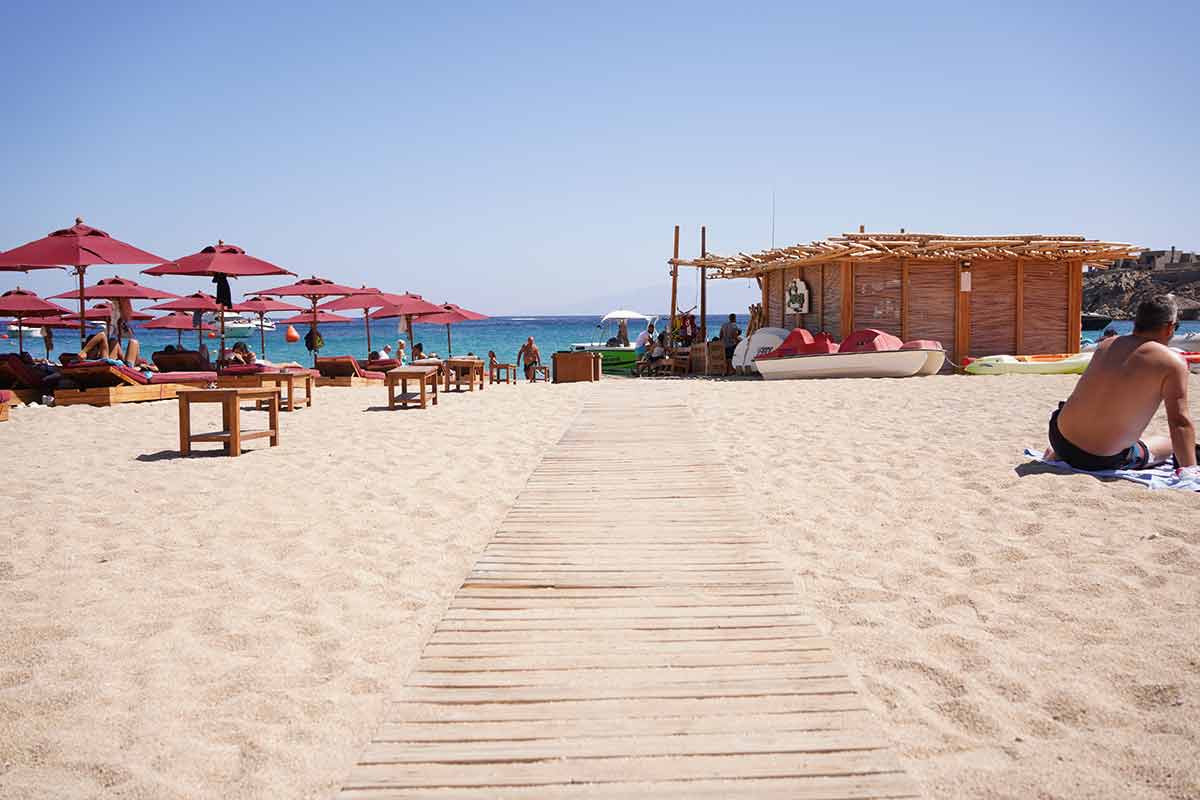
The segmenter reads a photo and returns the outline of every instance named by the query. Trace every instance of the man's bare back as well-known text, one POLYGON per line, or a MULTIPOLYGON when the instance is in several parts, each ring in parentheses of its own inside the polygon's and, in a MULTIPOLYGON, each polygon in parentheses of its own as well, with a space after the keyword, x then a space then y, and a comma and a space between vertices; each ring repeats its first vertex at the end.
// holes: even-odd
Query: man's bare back
POLYGON ((1172 296, 1158 296, 1140 304, 1133 334, 1102 341, 1071 395, 1050 418, 1049 433, 1051 446, 1046 455, 1058 457, 1081 469, 1141 468, 1166 461, 1174 452, 1178 467, 1193 467, 1196 463, 1195 431, 1188 409, 1188 371, 1186 362, 1167 347, 1177 325, 1177 307, 1172 296), (1161 404, 1165 404, 1171 436, 1145 436, 1145 430, 1161 404))
POLYGON ((1113 454, 1129 447, 1139 440, 1162 402, 1164 385, 1172 374, 1182 370, 1186 388, 1186 365, 1164 345, 1138 336, 1128 335, 1113 338, 1101 343, 1059 416, 1059 430, 1076 446, 1099 455, 1113 454))

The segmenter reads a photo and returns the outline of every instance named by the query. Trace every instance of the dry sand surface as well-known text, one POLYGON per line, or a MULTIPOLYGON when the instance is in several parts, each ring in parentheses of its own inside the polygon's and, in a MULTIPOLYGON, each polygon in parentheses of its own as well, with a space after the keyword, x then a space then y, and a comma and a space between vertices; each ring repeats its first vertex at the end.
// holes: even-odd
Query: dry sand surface
MULTIPOLYGON (((381 401, 383 390, 323 390, 315 408, 284 417, 284 446, 240 457, 174 458, 176 405, 163 403, 113 408, 19 409, 0 431, 9 514, 0 535, 0 797, 244 798, 327 797, 361 752, 388 695, 401 684, 430 628, 548 445, 558 438, 589 386, 491 387, 424 412, 363 411, 381 401)), ((637 414, 639 399, 661 394, 686 399, 746 496, 747 524, 765 526, 793 566, 803 595, 826 623, 911 772, 938 798, 1200 797, 1200 640, 1196 612, 1200 591, 1200 497, 1018 468, 1022 446, 1041 444, 1049 408, 1071 390, 1073 377, 1013 376, 805 382, 630 381, 605 392, 637 414)))
MULTIPOLYGON (((0 430, 6 512, 0 536, 0 798, 291 798, 328 796, 348 771, 377 723, 386 697, 402 683, 428 632, 545 450, 575 414, 580 385, 494 386, 481 393, 443 397, 439 407, 423 411, 363 410, 385 401, 384 389, 319 389, 315 407, 283 415, 281 446, 270 450, 258 439, 241 458, 176 456, 177 405, 165 402, 114 407, 18 408, 0 430)), ((196 429, 219 428, 215 405, 193 410, 196 429)))
MULTIPOLYGON (((1043 446, 1048 413, 1077 380, 1068 376, 944 377, 896 381, 688 382, 689 400, 759 515, 756 519, 788 550, 805 596, 824 619, 914 776, 937 798, 1194 798, 1200 795, 1200 494, 1147 490, 1129 483, 1021 469, 1023 446, 1043 446)), ((1200 398, 1200 381, 1192 377, 1192 398, 1200 398)))

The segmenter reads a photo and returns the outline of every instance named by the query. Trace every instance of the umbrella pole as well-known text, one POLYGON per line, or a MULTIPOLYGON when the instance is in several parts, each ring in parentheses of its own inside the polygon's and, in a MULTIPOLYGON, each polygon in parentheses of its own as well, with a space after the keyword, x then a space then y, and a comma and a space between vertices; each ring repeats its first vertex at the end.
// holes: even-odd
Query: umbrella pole
POLYGON ((218 366, 223 358, 225 350, 225 306, 220 305, 221 311, 218 312, 220 317, 220 349, 218 355, 218 366))
POLYGON ((202 315, 200 325, 196 328, 197 332, 197 352, 199 352, 203 345, 203 326, 202 315))
POLYGON ((86 321, 85 310, 84 287, 84 278, 85 268, 81 266, 76 266, 76 270, 78 278, 79 296, 80 332, 80 350, 82 351, 86 343, 86 321))
POLYGON ((447 336, 447 346, 448 356, 452 356, 451 332, 451 328, 448 322, 446 326, 447 336))
POLYGON ((409 352, 411 353, 415 344, 413 332, 413 327, 412 314, 408 315, 405 315, 405 319, 409 342, 409 352))
MULTIPOLYGON (((317 300, 315 296, 311 298, 312 308, 312 317, 310 330, 313 334, 314 344, 317 334, 317 300)), ((317 365, 318 350, 312 350, 313 356, 313 368, 316 369, 317 365)))
POLYGON ((18 339, 19 343, 18 348, 18 356, 23 352, 23 319, 20 315, 16 316, 18 328, 18 339))
POLYGON ((260 323, 260 346, 262 356, 265 360, 266 356, 265 337, 264 322, 265 312, 259 311, 260 323))
POLYGON ((182 330, 177 330, 177 348, 182 349, 182 330))
POLYGON ((369 308, 363 308, 364 316, 364 320, 366 331, 367 355, 368 360, 370 359, 371 347, 371 334, 369 316, 369 308))

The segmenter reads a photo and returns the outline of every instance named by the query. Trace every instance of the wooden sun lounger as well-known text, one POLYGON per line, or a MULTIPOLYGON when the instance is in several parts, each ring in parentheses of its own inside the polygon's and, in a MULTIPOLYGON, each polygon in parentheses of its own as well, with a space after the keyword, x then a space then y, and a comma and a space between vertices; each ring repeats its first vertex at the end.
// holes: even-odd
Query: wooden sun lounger
POLYGON ((126 402, 137 402, 175 398, 179 389, 189 387, 205 387, 216 381, 217 376, 215 372, 158 373, 150 380, 136 370, 126 367, 120 367, 104 362, 81 362, 62 367, 62 375, 77 384, 79 388, 61 388, 54 390, 55 405, 72 405, 85 404, 97 406, 108 406, 126 402))
POLYGON ((0 422, 9 420, 9 410, 10 404, 16 401, 16 395, 10 390, 0 390, 0 422))
POLYGON ((316 380, 317 387, 330 386, 349 387, 375 385, 383 382, 385 378, 385 373, 363 369, 355 357, 348 356, 318 357, 316 361, 316 368, 321 375, 316 380))

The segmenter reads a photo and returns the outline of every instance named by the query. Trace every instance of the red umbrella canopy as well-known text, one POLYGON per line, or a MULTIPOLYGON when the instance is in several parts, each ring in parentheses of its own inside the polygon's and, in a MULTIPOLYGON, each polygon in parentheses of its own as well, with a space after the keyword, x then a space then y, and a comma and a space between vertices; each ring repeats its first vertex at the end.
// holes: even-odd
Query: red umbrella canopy
POLYGON ((296 274, 264 260, 247 255, 242 248, 219 240, 216 245, 209 246, 196 253, 179 259, 173 262, 163 263, 142 271, 146 274, 159 276, 163 275, 204 276, 224 275, 230 277, 240 277, 282 275, 296 274))
POLYGON ((4 292, 0 297, 0 316, 17 317, 56 316, 69 313, 68 309, 40 298, 35 293, 17 288, 4 292))
POLYGON ((317 310, 314 317, 314 311, 309 310, 288 318, 277 321, 281 324, 318 324, 348 322, 354 322, 354 319, 325 311, 317 310))
MULTIPOLYGON (((94 285, 83 290, 82 297, 86 299, 176 299, 178 295, 143 286, 129 279, 115 277, 100 280, 94 285)), ((79 290, 72 290, 52 297, 52 299, 79 298, 81 295, 79 290)))
POLYGON ((256 294, 263 295, 286 296, 302 296, 313 300, 324 297, 370 293, 374 290, 344 286, 336 284, 329 280, 313 276, 290 285, 264 290, 259 290, 256 294))
POLYGON ((32 327, 41 327, 79 329, 83 327, 83 323, 76 319, 68 319, 63 316, 48 316, 46 317, 37 317, 36 320, 27 320, 26 324, 32 327))
POLYGON ((397 295, 383 293, 380 295, 390 300, 383 308, 371 315, 371 319, 383 319, 413 315, 418 316, 443 313, 444 307, 425 301, 420 295, 409 293, 397 295))
POLYGON ((286 311, 301 311, 302 307, 281 301, 260 297, 253 297, 233 306, 231 310, 238 312, 261 313, 261 314, 286 311))
POLYGON ((72 227, 52 232, 45 237, 0 254, 0 269, 16 269, 72 266, 77 267, 98 264, 154 264, 166 260, 162 257, 140 249, 114 238, 104 231, 84 225, 81 218, 76 218, 76 224, 72 227))
MULTIPOLYGON (((110 302, 100 302, 85 311, 82 318, 86 320, 106 320, 110 318, 112 313, 112 307, 110 302)), ((135 320, 150 320, 154 318, 153 315, 135 311, 130 319, 135 320)), ((81 316, 77 313, 72 313, 65 315, 66 319, 73 321, 78 321, 81 316)))
POLYGON ((488 319, 486 315, 471 311, 451 303, 447 303, 442 306, 443 311, 437 314, 420 317, 417 322, 435 324, 457 324, 462 322, 488 319))
MULTIPOLYGON (((175 311, 146 323, 143 327, 151 329, 161 329, 182 331, 196 329, 193 323, 192 315, 182 311, 175 311)), ((202 324, 198 330, 210 331, 215 329, 210 325, 202 324)))
POLYGON ((146 310, 180 311, 187 312, 217 312, 223 310, 214 297, 202 292, 196 292, 187 296, 151 306, 146 310))

